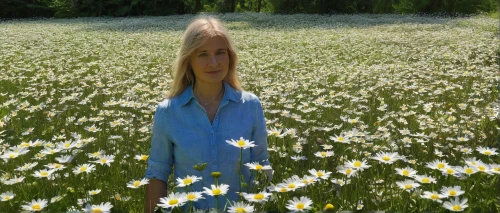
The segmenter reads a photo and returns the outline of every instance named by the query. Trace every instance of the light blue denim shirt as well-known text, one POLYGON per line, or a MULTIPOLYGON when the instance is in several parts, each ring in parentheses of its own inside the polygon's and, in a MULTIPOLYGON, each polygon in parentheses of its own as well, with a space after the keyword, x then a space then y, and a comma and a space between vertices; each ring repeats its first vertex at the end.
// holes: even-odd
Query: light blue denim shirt
MULTIPOLYGON (((239 181, 238 171, 239 167, 240 149, 227 143, 226 140, 243 138, 255 142, 255 147, 243 150, 242 159, 243 164, 250 162, 258 162, 262 165, 269 165, 267 146, 267 137, 266 124, 262 106, 258 98, 250 93, 236 90, 224 81, 224 95, 212 123, 208 119, 204 109, 194 96, 192 87, 188 87, 182 94, 159 103, 155 113, 152 136, 150 155, 146 172, 146 178, 155 178, 167 182, 169 174, 174 170, 174 179, 183 178, 189 175, 202 176, 202 180, 195 183, 190 191, 203 191, 203 186, 208 188, 214 183, 214 179, 209 175, 213 172, 218 171, 223 175, 219 178, 219 184, 229 184, 229 190, 226 197, 232 201, 238 201, 239 181), (201 172, 192 168, 199 163, 208 163, 207 167, 201 172)), ((208 209, 216 207, 215 198, 204 194, 205 198, 194 203, 194 207, 198 209, 208 209)), ((243 165, 241 173, 248 184, 254 178, 248 167, 243 165)), ((223 197, 219 197, 219 205, 222 210, 227 200, 223 197)), ((176 188, 176 191, 185 192, 185 188, 176 188)))

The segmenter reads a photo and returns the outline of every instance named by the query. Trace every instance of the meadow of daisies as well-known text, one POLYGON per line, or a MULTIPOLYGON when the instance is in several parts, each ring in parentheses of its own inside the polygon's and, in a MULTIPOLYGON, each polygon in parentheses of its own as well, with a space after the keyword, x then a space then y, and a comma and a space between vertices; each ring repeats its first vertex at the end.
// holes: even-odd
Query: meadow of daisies
MULTIPOLYGON (((257 163, 247 164, 257 175, 254 189, 243 196, 239 202, 225 208, 231 212, 341 211, 430 212, 499 212, 500 162, 498 154, 498 87, 499 53, 498 20, 484 16, 452 18, 390 15, 337 15, 333 16, 301 15, 226 14, 217 16, 225 22, 236 44, 240 60, 238 68, 245 89, 260 97, 267 120, 269 150, 274 174, 271 183, 266 182, 266 167, 257 163)), ((148 157, 154 111, 166 92, 172 79, 170 71, 184 29, 194 16, 127 18, 92 18, 0 21, 0 212, 40 211, 45 212, 143 212, 145 187, 149 180, 143 179, 148 157)), ((162 206, 178 212, 179 207, 216 194, 222 199, 226 187, 224 183, 202 192, 189 192, 189 184, 200 179, 195 175, 169 181, 170 188, 186 188, 186 193, 172 194, 162 199, 162 206)))

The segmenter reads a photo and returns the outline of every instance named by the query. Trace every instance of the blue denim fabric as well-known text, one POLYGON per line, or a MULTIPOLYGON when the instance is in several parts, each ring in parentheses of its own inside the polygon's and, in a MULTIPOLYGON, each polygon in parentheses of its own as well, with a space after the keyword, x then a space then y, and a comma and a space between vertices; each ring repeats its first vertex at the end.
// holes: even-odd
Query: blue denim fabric
MULTIPOLYGON (((243 138, 255 142, 256 147, 243 150, 242 159, 243 164, 250 162, 259 162, 263 165, 269 165, 267 146, 267 135, 265 119, 261 103, 255 95, 242 91, 235 90, 224 81, 224 94, 212 124, 210 122, 203 108, 194 96, 192 87, 188 87, 182 94, 159 103, 155 113, 150 153, 146 174, 146 178, 155 178, 167 182, 169 175, 174 171, 174 178, 183 178, 189 175, 202 176, 202 180, 193 184, 191 191, 203 191, 203 187, 209 188, 214 181, 210 174, 218 170, 222 175, 219 179, 219 184, 226 184, 230 186, 226 198, 232 201, 238 201, 239 181, 238 173, 239 167, 240 149, 227 143, 226 140, 243 138), (192 168, 199 163, 208 163, 207 167, 201 172, 192 168)), ((215 197, 204 195, 205 198, 193 204, 196 209, 208 209, 216 207, 215 197)), ((243 165, 241 172, 248 185, 253 178, 249 169, 243 165)), ((222 209, 226 204, 225 197, 219 197, 219 205, 222 209)), ((185 192, 185 188, 177 188, 176 191, 185 192)))

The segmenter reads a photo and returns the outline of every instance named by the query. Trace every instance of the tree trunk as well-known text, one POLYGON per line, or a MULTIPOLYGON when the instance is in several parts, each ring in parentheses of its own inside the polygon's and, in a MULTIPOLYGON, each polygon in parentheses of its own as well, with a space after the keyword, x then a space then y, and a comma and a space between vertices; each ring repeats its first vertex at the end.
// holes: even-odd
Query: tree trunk
POLYGON ((261 9, 261 6, 262 0, 258 0, 258 5, 257 12, 259 13, 261 9))
POLYGON ((194 12, 197 13, 200 11, 201 11, 201 4, 200 0, 196 0, 195 3, 195 7, 194 12))
POLYGON ((231 11, 230 12, 234 13, 235 11, 236 4, 236 0, 231 0, 231 11))

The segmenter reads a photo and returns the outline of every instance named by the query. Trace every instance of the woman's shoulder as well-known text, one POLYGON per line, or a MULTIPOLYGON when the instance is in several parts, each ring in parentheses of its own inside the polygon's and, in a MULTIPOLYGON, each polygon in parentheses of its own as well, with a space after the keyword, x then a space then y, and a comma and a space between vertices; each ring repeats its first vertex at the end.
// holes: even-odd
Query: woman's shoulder
POLYGON ((260 101, 258 97, 259 96, 257 96, 253 93, 245 91, 238 91, 241 92, 241 100, 244 102, 251 102, 260 103, 260 101))

